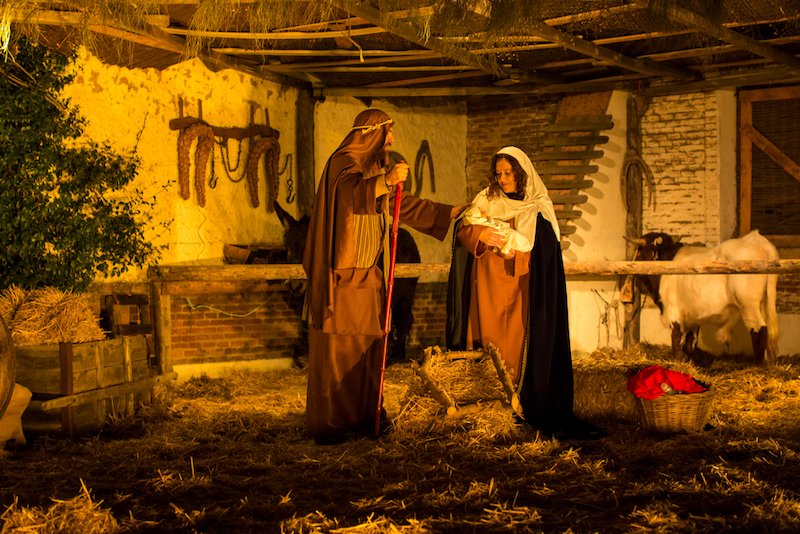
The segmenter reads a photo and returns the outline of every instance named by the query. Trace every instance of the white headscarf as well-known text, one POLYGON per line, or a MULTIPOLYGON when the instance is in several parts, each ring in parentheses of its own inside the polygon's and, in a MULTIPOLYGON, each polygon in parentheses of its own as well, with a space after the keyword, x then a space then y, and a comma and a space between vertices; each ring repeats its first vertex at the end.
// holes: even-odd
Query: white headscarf
POLYGON ((479 193, 473 200, 473 204, 491 216, 502 221, 515 220, 515 228, 521 235, 527 239, 530 245, 524 252, 529 252, 534 247, 537 221, 539 212, 551 224, 557 240, 560 241, 560 232, 558 222, 552 202, 549 197, 547 189, 535 169, 528 156, 521 150, 511 145, 500 150, 497 154, 506 154, 516 159, 528 176, 525 188, 523 200, 514 200, 507 197, 501 189, 500 195, 491 199, 487 198, 488 187, 479 193))

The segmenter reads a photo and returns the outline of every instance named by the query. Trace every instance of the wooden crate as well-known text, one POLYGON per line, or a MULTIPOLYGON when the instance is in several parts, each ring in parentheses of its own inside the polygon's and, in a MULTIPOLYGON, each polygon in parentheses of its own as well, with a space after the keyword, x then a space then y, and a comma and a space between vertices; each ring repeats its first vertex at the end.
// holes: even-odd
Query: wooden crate
POLYGON ((17 347, 17 364, 16 381, 33 392, 31 403, 22 418, 24 432, 35 434, 55 434, 72 436, 101 429, 111 414, 132 414, 138 405, 151 403, 152 386, 174 378, 175 373, 157 376, 150 363, 150 353, 145 336, 126 336, 118 338, 79 344, 68 343, 17 347))

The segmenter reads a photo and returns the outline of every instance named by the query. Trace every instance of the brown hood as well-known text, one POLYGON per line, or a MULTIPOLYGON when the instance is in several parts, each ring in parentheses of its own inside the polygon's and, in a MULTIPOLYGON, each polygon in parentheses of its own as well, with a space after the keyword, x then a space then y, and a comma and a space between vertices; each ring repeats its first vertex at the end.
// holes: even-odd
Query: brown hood
POLYGON ((327 162, 323 171, 313 207, 303 261, 303 266, 309 282, 309 307, 315 327, 320 328, 324 320, 332 314, 333 298, 332 268, 333 262, 332 258, 337 184, 342 176, 351 173, 357 173, 367 177, 372 166, 377 162, 381 167, 388 163, 384 147, 387 134, 392 125, 389 116, 381 110, 369 109, 360 113, 354 121, 353 128, 327 162), (374 130, 370 127, 383 123, 374 130))

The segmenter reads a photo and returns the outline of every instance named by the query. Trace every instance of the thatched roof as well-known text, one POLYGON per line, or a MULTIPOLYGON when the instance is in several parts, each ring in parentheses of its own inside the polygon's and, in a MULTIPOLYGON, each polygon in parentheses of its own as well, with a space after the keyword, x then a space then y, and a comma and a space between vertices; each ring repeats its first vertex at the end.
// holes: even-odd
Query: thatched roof
POLYGON ((740 87, 798 81, 800 73, 800 3, 796 0, 502 0, 368 0, 285 1, 269 0, 190 0, 156 1, 80 0, 23 4, 16 0, 0 0, 6 20, 12 20, 12 36, 25 31, 37 33, 40 41, 63 50, 87 43, 105 62, 128 67, 162 69, 198 54, 213 68, 232 68, 286 83, 313 86, 317 96, 346 95, 369 97, 412 96, 459 96, 502 93, 575 92, 623 88, 665 93, 720 87, 740 87))

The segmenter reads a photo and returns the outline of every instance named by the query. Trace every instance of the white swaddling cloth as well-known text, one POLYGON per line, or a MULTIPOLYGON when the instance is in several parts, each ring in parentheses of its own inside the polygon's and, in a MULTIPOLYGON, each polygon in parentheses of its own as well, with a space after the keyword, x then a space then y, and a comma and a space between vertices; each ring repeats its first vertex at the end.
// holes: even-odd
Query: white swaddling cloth
POLYGON ((516 230, 512 228, 509 222, 497 220, 483 211, 477 206, 473 205, 465 210, 462 215, 464 225, 480 225, 492 228, 505 237, 504 243, 499 247, 495 247, 504 255, 508 254, 512 249, 517 251, 526 252, 531 250, 531 243, 526 237, 516 230))

